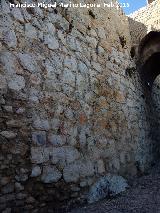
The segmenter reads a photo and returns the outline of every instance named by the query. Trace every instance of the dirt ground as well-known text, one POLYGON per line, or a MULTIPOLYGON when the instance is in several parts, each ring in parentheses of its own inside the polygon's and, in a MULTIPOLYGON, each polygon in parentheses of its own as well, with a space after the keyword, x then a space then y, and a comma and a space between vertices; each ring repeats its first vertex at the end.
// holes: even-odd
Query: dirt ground
POLYGON ((112 199, 107 200, 107 199, 100 201, 94 204, 84 206, 84 207, 74 209, 68 212, 73 213, 126 213, 160 213, 160 162, 159 164, 153 167, 149 172, 149 173, 143 176, 137 178, 132 182, 131 186, 128 190, 117 197, 112 199))

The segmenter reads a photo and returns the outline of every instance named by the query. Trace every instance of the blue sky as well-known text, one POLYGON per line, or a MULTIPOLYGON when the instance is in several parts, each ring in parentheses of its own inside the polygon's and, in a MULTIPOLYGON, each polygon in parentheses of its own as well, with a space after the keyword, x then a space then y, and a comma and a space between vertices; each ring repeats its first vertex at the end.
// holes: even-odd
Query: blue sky
POLYGON ((146 6, 146 0, 119 0, 120 3, 129 3, 130 7, 128 8, 123 8, 124 11, 127 15, 137 10, 142 7, 146 6))

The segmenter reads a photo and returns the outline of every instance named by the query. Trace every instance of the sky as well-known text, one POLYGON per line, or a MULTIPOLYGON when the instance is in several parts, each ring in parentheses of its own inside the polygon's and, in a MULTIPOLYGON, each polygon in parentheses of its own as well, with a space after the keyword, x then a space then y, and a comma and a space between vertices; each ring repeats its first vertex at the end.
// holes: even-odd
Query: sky
POLYGON ((142 7, 146 6, 147 3, 146 2, 148 1, 144 0, 119 0, 120 3, 129 3, 130 7, 129 8, 125 7, 127 8, 123 8, 124 11, 127 15, 141 8, 142 7))

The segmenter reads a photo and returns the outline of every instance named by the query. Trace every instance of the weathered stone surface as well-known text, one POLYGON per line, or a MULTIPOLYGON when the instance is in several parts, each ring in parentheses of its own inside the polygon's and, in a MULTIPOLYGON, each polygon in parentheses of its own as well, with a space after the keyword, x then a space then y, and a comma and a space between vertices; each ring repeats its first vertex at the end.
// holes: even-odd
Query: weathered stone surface
POLYGON ((70 70, 76 71, 77 67, 77 63, 75 58, 73 57, 71 57, 67 56, 64 61, 64 67, 68 68, 70 70))
POLYGON ((35 120, 34 119, 33 126, 35 129, 45 130, 49 130, 50 127, 49 124, 48 120, 39 119, 39 118, 35 120))
POLYGON ((17 44, 17 40, 15 32, 12 30, 7 30, 3 32, 3 35, 4 39, 3 37, 4 42, 8 45, 8 47, 16 48, 17 44))
POLYGON ((24 190, 24 186, 20 183, 19 182, 15 182, 15 190, 19 192, 19 191, 23 191, 24 190))
POLYGON ((124 191, 125 191, 128 186, 127 182, 126 181, 123 177, 119 176, 113 176, 109 175, 101 178, 90 188, 90 191, 88 197, 88 202, 91 203, 92 203, 101 199, 105 198, 109 195, 116 195, 124 191))
POLYGON ((78 178, 90 176, 94 174, 94 164, 90 161, 75 161, 75 162, 67 166, 66 165, 63 171, 63 176, 65 181, 68 182, 76 182, 80 179, 78 178))
POLYGON ((25 86, 25 82, 24 77, 18 75, 15 75, 11 77, 13 78, 9 81, 8 85, 9 89, 11 89, 17 91, 18 91, 24 88, 25 86))
POLYGON ((53 133, 49 134, 48 139, 51 144, 55 146, 61 146, 65 144, 66 142, 66 137, 65 136, 53 134, 51 134, 53 133))
POLYGON ((21 120, 20 120, 10 120, 6 122, 6 123, 8 127, 20 128, 25 125, 24 124, 21 120))
POLYGON ((25 26, 25 35, 29 38, 34 39, 35 37, 35 40, 37 36, 37 32, 35 28, 36 27, 33 27, 30 23, 26 23, 25 26))
MULTIPOLYGON (((124 175, 136 174, 137 170, 136 166, 142 170, 153 160, 152 150, 159 150, 155 145, 155 140, 159 140, 159 108, 157 104, 150 114, 150 105, 146 106, 146 97, 136 70, 135 57, 131 50, 132 42, 136 43, 138 49, 140 38, 146 35, 146 30, 152 30, 152 21, 155 28, 159 23, 158 16, 147 20, 147 26, 142 27, 141 23, 130 23, 119 9, 111 8, 95 8, 91 11, 87 10, 76 9, 63 10, 63 8, 42 8, 38 7, 28 8, 9 8, 9 1, 2 0, 0 29, 2 38, 0 42, 1 53, 0 90, 0 163, 1 175, 0 180, 2 184, 3 193, 1 197, 3 204, 0 211, 8 206, 14 208, 10 211, 47 211, 44 206, 54 200, 66 200, 74 198, 84 199, 91 184, 95 193, 91 195, 91 200, 95 200, 105 196, 109 193, 114 195, 123 190, 125 184, 120 178, 111 176, 102 181, 101 179, 107 172, 124 175), (139 30, 137 38, 133 38, 138 29, 144 29, 145 32, 139 30), (29 201, 26 199, 32 195, 34 198, 29 201), (152 135, 150 129, 157 128, 152 135), (136 29, 129 32, 133 25, 136 29), (153 116, 158 109, 157 116, 153 116), (154 134, 155 139, 149 137, 154 134)), ((155 102, 159 104, 158 87, 151 91, 156 96, 155 102)), ((148 6, 149 11, 157 10, 158 6, 148 6)), ((145 53, 150 54, 154 52, 149 49, 145 46, 145 53)), ((153 49, 157 52, 159 43, 154 40, 157 46, 153 49)), ((141 14, 147 15, 145 8, 141 14)))
POLYGON ((0 92, 2 92, 2 93, 6 91, 7 86, 7 82, 5 76, 4 76, 0 74, 0 92))
POLYGON ((36 177, 40 175, 41 173, 41 168, 38 166, 34 166, 32 169, 31 177, 36 177))
POLYGON ((18 56, 20 60, 21 65, 25 68, 23 69, 25 69, 31 72, 36 72, 37 70, 37 64, 34 58, 31 54, 25 53, 19 53, 18 56))
POLYGON ((14 74, 15 72, 15 57, 12 53, 5 51, 6 52, 2 52, 0 55, 0 60, 2 64, 2 67, 3 65, 5 71, 9 76, 14 74))
POLYGON ((57 163, 61 165, 63 165, 68 164, 73 162, 80 157, 80 152, 79 154, 78 150, 73 147, 69 146, 62 146, 64 147, 54 148, 53 149, 51 153, 52 159, 52 163, 56 164, 57 163))
POLYGON ((73 72, 69 69, 64 69, 63 79, 63 83, 68 84, 74 87, 75 85, 75 76, 73 72))
POLYGON ((92 186, 89 193, 88 198, 88 203, 92 203, 104 198, 106 198, 109 194, 109 183, 108 179, 104 178, 102 178, 92 186))
POLYGON ((53 36, 49 34, 45 36, 44 43, 48 45, 48 48, 52 50, 57 49, 59 48, 59 44, 57 39, 53 36))
POLYGON ((11 106, 3 106, 3 109, 8 112, 13 112, 13 107, 11 106))
POLYGON ((49 154, 50 152, 48 147, 32 147, 31 150, 31 159, 32 163, 38 164, 41 163, 47 162, 49 159, 49 154))
POLYGON ((1 133, 0 131, 0 135, 1 135, 6 138, 9 139, 14 139, 17 135, 17 133, 10 131, 2 131, 1 133))
POLYGON ((43 168, 43 172, 41 178, 42 182, 47 183, 51 183, 56 182, 60 179, 62 175, 58 169, 56 167, 52 166, 46 166, 44 167, 43 168))
POLYGON ((13 7, 15 8, 11 8, 11 13, 15 19, 15 20, 19 20, 18 21, 23 23, 24 21, 23 17, 19 8, 13 7))
POLYGON ((32 135, 32 139, 33 143, 35 143, 37 145, 42 145, 46 144, 46 132, 44 131, 35 131, 37 132, 33 132, 32 135))

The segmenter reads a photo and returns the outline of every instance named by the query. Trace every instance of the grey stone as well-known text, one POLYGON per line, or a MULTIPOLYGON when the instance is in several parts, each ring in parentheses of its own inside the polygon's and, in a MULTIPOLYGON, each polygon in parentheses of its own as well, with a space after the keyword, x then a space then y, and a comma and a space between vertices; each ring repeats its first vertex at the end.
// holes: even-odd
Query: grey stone
POLYGON ((85 128, 81 130, 79 136, 79 138, 80 146, 83 147, 86 145, 86 135, 85 128))
POLYGON ((48 147, 44 147, 38 146, 40 147, 32 147, 31 150, 31 162, 37 164, 47 162, 49 159, 50 151, 48 147))
POLYGON ((56 182, 60 179, 62 175, 58 169, 56 167, 52 166, 46 166, 44 167, 43 168, 43 172, 41 177, 41 181, 45 183, 51 183, 56 182))
POLYGON ((50 124, 51 122, 51 128, 54 130, 58 131, 58 130, 60 126, 60 124, 61 124, 59 119, 54 118, 53 120, 52 118, 50 124))
POLYGON ((20 174, 15 176, 16 181, 20 182, 24 182, 28 180, 28 174, 21 174, 23 173, 20 174))
POLYGON ((12 139, 16 138, 17 134, 17 133, 10 131, 2 131, 1 133, 0 131, 0 135, 1 135, 6 138, 8 139, 12 139))
POLYGON ((25 108, 21 107, 20 106, 17 110, 16 108, 16 113, 19 114, 23 114, 25 112, 25 108))
POLYGON ((26 8, 21 8, 22 13, 24 17, 25 21, 29 22, 30 21, 32 17, 31 16, 27 11, 26 8))
POLYGON ((45 37, 44 42, 44 44, 47 44, 49 49, 54 50, 54 49, 58 49, 59 48, 59 44, 57 39, 56 38, 49 34, 48 33, 45 37))
POLYGON ((106 39, 106 32, 104 28, 100 27, 98 29, 98 36, 102 39, 106 39))
POLYGON ((127 182, 123 177, 114 175, 114 176, 110 178, 110 184, 109 188, 112 195, 116 195, 124 191, 125 191, 128 186, 127 182))
POLYGON ((92 203, 102 199, 108 196, 108 195, 112 195, 114 196, 124 191, 125 191, 128 186, 127 182, 123 177, 114 175, 106 175, 108 176, 101 177, 96 183, 91 186, 88 196, 88 203, 92 203))
POLYGON ((65 84, 69 84, 69 85, 74 87, 75 85, 75 76, 73 72, 69 69, 64 69, 63 78, 63 83, 65 84))
POLYGON ((29 38, 34 39, 35 37, 35 40, 37 36, 37 32, 35 28, 36 27, 33 27, 30 23, 26 23, 25 26, 25 35, 29 38))
POLYGON ((47 31, 49 34, 54 35, 56 31, 56 30, 53 24, 49 22, 50 23, 46 23, 47 31))
POLYGON ((7 112, 13 112, 13 107, 11 106, 3 106, 3 109, 7 112))
POLYGON ((14 8, 11 9, 11 13, 15 19, 22 23, 24 23, 24 21, 23 17, 19 8, 14 7, 14 8))
POLYGON ((49 142, 53 145, 56 146, 61 146, 65 144, 66 142, 66 137, 61 135, 58 135, 50 133, 48 137, 49 142))
POLYGON ((90 189, 88 197, 88 203, 92 203, 104 198, 108 196, 109 194, 109 182, 107 178, 103 177, 104 178, 100 178, 90 189))
POLYGON ((41 91, 38 90, 33 87, 32 86, 29 90, 29 100, 32 102, 39 103, 39 99, 40 99, 42 94, 41 91))
POLYGON ((73 57, 71 57, 67 56, 64 61, 64 67, 69 69, 70 70, 76 71, 77 69, 77 63, 75 58, 73 57))
POLYGON ((7 84, 6 77, 5 76, 0 74, 0 92, 5 93, 7 89, 7 84))
POLYGON ((49 130, 50 128, 48 120, 37 118, 39 119, 34 120, 33 125, 34 128, 42 130, 49 130))
POLYGON ((81 61, 78 65, 78 69, 81 73, 82 75, 86 75, 87 72, 88 74, 88 67, 82 62, 81 61))
POLYGON ((91 64, 94 69, 98 72, 100 73, 102 69, 101 65, 100 64, 93 61, 92 60, 91 64))
POLYGON ((83 178, 85 177, 94 175, 94 166, 93 162, 89 161, 90 160, 86 161, 78 160, 80 161, 75 161, 75 162, 70 164, 66 166, 65 167, 63 171, 63 176, 65 181, 68 182, 77 182, 81 177, 83 178))
POLYGON ((4 42, 8 45, 8 47, 16 48, 17 44, 17 40, 15 32, 12 30, 10 29, 3 32, 3 38, 4 42))
POLYGON ((25 81, 24 77, 23 77, 19 75, 14 75, 13 75, 11 80, 10 78, 8 85, 9 89, 16 90, 14 91, 19 91, 25 87, 25 81))
POLYGON ((3 13, 10 13, 10 10, 9 6, 8 2, 7 4, 5 0, 1 0, 1 6, 3 13))
POLYGON ((23 69, 25 69, 31 72, 36 72, 37 70, 37 66, 38 66, 35 60, 34 59, 33 55, 26 53, 19 53, 18 56, 20 60, 21 65, 25 68, 23 69))
POLYGON ((16 194, 16 199, 21 200, 27 197, 27 194, 25 193, 19 192, 21 193, 16 194))
POLYGON ((75 43, 75 38, 71 36, 67 36, 67 44, 71 50, 76 50, 77 48, 76 41, 75 43))
POLYGON ((36 177, 40 175, 41 174, 41 170, 40 166, 36 165, 38 166, 34 166, 32 169, 31 177, 36 177))
POLYGON ((32 141, 37 145, 42 145, 46 144, 46 132, 44 131, 35 131, 37 132, 33 132, 32 135, 32 141))
POLYGON ((94 38, 87 36, 86 39, 90 46, 94 48, 96 48, 97 44, 97 40, 94 38))
POLYGON ((66 164, 72 163, 73 162, 80 157, 80 152, 79 154, 78 150, 73 147, 69 146, 62 146, 64 147, 53 148, 52 152, 51 153, 52 159, 52 163, 57 164, 55 163, 62 165, 62 166, 66 164))
POLYGON ((23 191, 24 190, 24 186, 20 183, 19 182, 15 182, 15 190, 18 191, 23 191))
POLYGON ((10 120, 6 122, 7 127, 9 127, 20 128, 24 126, 24 123, 20 120, 10 120))
POLYGON ((0 54, 0 61, 2 64, 7 75, 8 74, 9 76, 14 74, 16 69, 15 66, 15 57, 12 53, 8 52, 4 52, 0 54))

